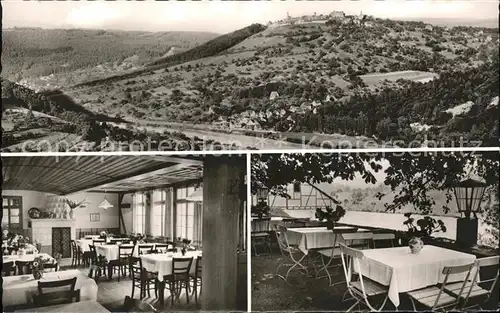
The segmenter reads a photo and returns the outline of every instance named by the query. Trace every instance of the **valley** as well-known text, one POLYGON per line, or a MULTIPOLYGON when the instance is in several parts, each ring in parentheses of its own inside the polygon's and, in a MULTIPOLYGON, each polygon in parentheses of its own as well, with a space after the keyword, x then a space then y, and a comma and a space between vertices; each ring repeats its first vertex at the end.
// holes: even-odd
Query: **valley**
MULTIPOLYGON (((498 30, 490 28, 437 26, 421 22, 388 20, 364 15, 342 16, 318 15, 297 18, 291 17, 265 25, 255 24, 219 37, 211 33, 176 34, 160 33, 89 31, 73 34, 69 31, 53 30, 58 34, 64 31, 70 49, 55 45, 53 37, 37 49, 24 47, 17 42, 7 53, 6 72, 2 74, 3 81, 9 79, 40 94, 48 90, 60 90, 79 108, 83 110, 90 121, 125 123, 130 134, 120 139, 131 140, 135 133, 158 136, 165 132, 197 138, 261 149, 328 147, 362 147, 389 144, 394 141, 401 147, 410 142, 439 141, 450 145, 461 137, 465 143, 479 140, 483 146, 498 141, 498 104, 490 105, 498 95, 498 30), (75 45, 75 38, 92 43, 106 53, 91 54, 87 47, 75 45), (109 41, 120 48, 113 52, 101 40, 110 36, 114 39, 109 41), (50 60, 50 72, 37 70, 43 60, 50 60), (459 112, 452 109, 464 104, 468 108, 459 112), (71 57, 82 62, 61 62, 71 57), (430 127, 411 127, 418 124, 430 127), (66 56, 59 60, 61 52, 66 56)), ((51 30, 11 30, 3 40, 16 42, 16 33, 47 32, 51 30)), ((110 136, 102 132, 92 138, 97 143, 110 136)), ((5 121, 12 126, 16 119, 10 112, 5 121)), ((28 100, 19 106, 36 111, 28 100)), ((90 122, 84 129, 99 127, 100 123, 90 122)), ((50 108, 46 107, 39 112, 50 113, 50 108)), ((32 126, 21 127, 25 133, 32 126)), ((53 116, 61 118, 61 111, 53 116)))

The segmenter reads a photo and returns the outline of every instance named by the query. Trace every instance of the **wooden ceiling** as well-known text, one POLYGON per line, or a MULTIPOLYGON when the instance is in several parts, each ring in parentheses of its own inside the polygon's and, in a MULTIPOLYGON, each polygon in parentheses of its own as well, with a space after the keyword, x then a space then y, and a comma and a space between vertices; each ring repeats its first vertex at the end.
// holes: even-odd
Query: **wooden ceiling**
POLYGON ((201 158, 191 157, 151 155, 153 156, 64 156, 2 157, 3 190, 30 190, 63 195, 81 191, 108 192, 130 192, 150 189, 172 185, 188 181, 201 180, 202 176, 203 162, 201 158))

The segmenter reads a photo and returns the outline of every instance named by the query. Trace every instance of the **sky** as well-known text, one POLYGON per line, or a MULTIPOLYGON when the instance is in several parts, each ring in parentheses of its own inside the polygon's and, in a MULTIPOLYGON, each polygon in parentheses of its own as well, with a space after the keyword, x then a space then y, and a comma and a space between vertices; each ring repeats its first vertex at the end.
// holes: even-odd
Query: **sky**
POLYGON ((3 12, 3 28, 20 27, 116 29, 127 30, 158 31, 206 31, 220 33, 226 33, 256 23, 265 23, 282 19, 289 13, 292 17, 308 14, 326 14, 339 9, 347 14, 357 14, 361 12, 383 18, 402 19, 443 18, 450 19, 493 19, 498 20, 498 1, 465 0, 406 0, 316 1, 198 1, 91 1, 36 1, 2 0, 3 12))

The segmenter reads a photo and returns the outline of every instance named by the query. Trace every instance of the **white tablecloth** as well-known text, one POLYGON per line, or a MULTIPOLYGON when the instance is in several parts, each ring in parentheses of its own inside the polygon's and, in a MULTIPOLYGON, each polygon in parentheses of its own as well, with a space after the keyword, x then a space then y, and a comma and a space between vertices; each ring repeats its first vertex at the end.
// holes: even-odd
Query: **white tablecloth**
MULTIPOLYGON (((409 247, 403 247, 363 250, 364 258, 361 264, 362 274, 367 277, 377 282, 389 287, 389 298, 397 308, 399 305, 399 293, 416 290, 442 282, 444 278, 442 271, 444 266, 455 266, 468 264, 474 262, 476 257, 473 255, 430 245, 425 245, 419 254, 411 254, 409 247)), ((456 275, 450 275, 449 282, 464 280, 466 275, 457 273, 456 275)))
MULTIPOLYGON (((329 248, 333 247, 335 239, 336 234, 331 230, 330 230, 325 227, 307 227, 303 228, 288 228, 286 234, 289 245, 297 245, 300 250, 306 254, 312 249, 329 248)), ((345 226, 336 226, 335 229, 338 230, 344 230, 353 229, 353 227, 345 226)), ((341 237, 342 236, 337 236, 337 245, 344 242, 341 237)), ((358 228, 358 232, 369 231, 366 229, 358 228)))
POLYGON ((93 244, 93 240, 91 239, 78 239, 80 240, 76 240, 75 242, 80 248, 82 252, 85 252, 90 251, 89 245, 91 245, 93 244))
POLYGON ((202 251, 188 251, 183 257, 181 253, 167 254, 155 254, 143 255, 141 256, 143 268, 150 272, 158 272, 158 278, 161 282, 163 280, 163 276, 172 274, 172 270, 173 258, 181 258, 185 257, 187 258, 194 257, 190 270, 190 274, 194 274, 196 270, 196 261, 197 257, 201 255, 202 251))
POLYGON ((44 312, 61 313, 65 313, 69 312, 74 313, 83 313, 87 312, 98 313, 106 313, 110 311, 105 308, 100 304, 97 301, 83 301, 66 304, 57 305, 35 308, 37 309, 17 310, 14 312, 25 312, 23 313, 32 312, 44 312))
POLYGON ((55 259, 46 253, 40 253, 36 254, 16 255, 7 255, 3 256, 3 263, 14 261, 14 266, 16 261, 30 262, 34 260, 34 258, 39 257, 40 257, 44 260, 56 261, 55 260, 55 259))
MULTIPOLYGON (((121 245, 114 244, 112 245, 96 245, 96 254, 105 256, 108 261, 111 260, 117 260, 119 257, 119 248, 117 248, 121 245)), ((137 257, 139 254, 139 249, 135 248, 133 252, 133 256, 137 257)), ((136 246, 153 246, 153 250, 155 245, 153 244, 139 244, 136 246)), ((134 246, 129 244, 128 244, 124 244, 120 246, 128 247, 132 248, 134 246)))
MULTIPOLYGON (((32 274, 28 275, 24 275, 3 277, 3 287, 2 302, 4 307, 7 306, 21 305, 31 303, 33 295, 38 294, 38 281, 34 279, 32 274)), ((77 279, 75 289, 80 289, 81 301, 88 300, 96 301, 98 288, 94 280, 83 274, 77 270, 66 270, 68 271, 63 271, 44 273, 40 281, 49 281, 69 279, 77 276, 77 279)))
POLYGON ((87 235, 82 239, 88 239, 92 240, 95 239, 99 239, 100 237, 100 235, 87 235))

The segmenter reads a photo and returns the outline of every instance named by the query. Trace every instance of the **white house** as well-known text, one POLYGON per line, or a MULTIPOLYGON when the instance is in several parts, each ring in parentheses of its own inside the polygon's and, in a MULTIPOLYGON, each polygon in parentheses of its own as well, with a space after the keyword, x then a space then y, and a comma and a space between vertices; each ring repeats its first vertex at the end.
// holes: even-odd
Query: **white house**
POLYGON ((279 97, 279 96, 278 92, 274 91, 272 91, 269 97, 269 100, 274 100, 279 97))

